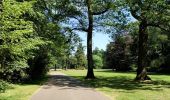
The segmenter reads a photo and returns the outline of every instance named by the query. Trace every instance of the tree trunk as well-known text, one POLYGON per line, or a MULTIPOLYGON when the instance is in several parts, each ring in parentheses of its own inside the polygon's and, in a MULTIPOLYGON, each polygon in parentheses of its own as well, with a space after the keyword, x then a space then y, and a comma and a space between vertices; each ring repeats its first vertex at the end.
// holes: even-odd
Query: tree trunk
POLYGON ((89 23, 87 35, 87 54, 88 66, 87 77, 86 75, 85 79, 94 79, 95 78, 93 70, 93 64, 92 49, 92 38, 93 32, 92 34, 93 30, 93 16, 91 8, 91 0, 87 0, 88 10, 88 19, 89 23))
POLYGON ((57 67, 56 63, 55 66, 55 72, 57 68, 57 67))
POLYGON ((2 3, 3 5, 3 0, 0 0, 0 12, 2 12, 2 5, 3 7, 2 3))
POLYGON ((147 75, 147 74, 146 65, 147 67, 146 63, 147 49, 147 42, 148 38, 147 27, 147 23, 146 21, 142 21, 139 26, 139 43, 138 58, 138 62, 137 75, 135 79, 135 80, 139 81, 150 80, 152 79, 148 76, 147 75))
POLYGON ((65 64, 65 70, 67 70, 68 64, 68 59, 66 59, 65 64))

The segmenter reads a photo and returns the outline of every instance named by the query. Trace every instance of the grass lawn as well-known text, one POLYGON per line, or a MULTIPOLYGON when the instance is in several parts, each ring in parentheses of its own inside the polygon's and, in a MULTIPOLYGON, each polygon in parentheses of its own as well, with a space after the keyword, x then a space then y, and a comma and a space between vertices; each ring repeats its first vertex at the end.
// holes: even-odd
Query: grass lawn
POLYGON ((94 88, 99 91, 100 91, 109 96, 114 100, 170 100, 170 76, 168 75, 150 75, 151 79, 152 77, 152 82, 147 82, 143 83, 135 82, 133 80, 135 76, 135 73, 122 73, 114 72, 106 70, 95 70, 95 76, 98 78, 94 80, 84 80, 84 76, 86 75, 86 70, 68 70, 66 71, 61 71, 64 73, 68 75, 79 79, 84 83, 89 86, 94 88))
POLYGON ((41 84, 45 82, 47 79, 48 78, 44 78, 44 79, 29 83, 25 84, 11 84, 11 89, 9 89, 4 93, 0 93, 0 100, 29 100, 29 99, 34 92, 39 88, 40 88, 41 84))

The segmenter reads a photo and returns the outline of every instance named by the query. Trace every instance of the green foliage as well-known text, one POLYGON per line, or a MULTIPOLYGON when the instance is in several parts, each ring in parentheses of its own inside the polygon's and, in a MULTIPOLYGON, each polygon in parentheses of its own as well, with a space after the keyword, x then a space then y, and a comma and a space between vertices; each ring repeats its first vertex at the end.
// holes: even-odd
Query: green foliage
POLYGON ((164 64, 164 59, 162 58, 163 59, 160 58, 158 59, 156 59, 152 60, 148 69, 149 71, 158 72, 160 68, 160 67, 162 64, 163 62, 164 64))
POLYGON ((86 64, 87 64, 86 58, 84 52, 84 48, 82 44, 83 43, 80 43, 77 48, 77 51, 75 52, 76 64, 76 69, 82 69, 86 68, 86 64))
POLYGON ((94 68, 100 69, 104 68, 104 62, 105 64, 104 59, 105 53, 104 55, 104 50, 101 49, 100 51, 99 48, 96 47, 93 51, 93 56, 94 68))
POLYGON ((75 55, 74 55, 70 57, 69 60, 69 64, 70 64, 69 68, 72 69, 80 69, 78 68, 83 69, 84 69, 84 66, 77 65, 77 57, 76 59, 75 55))
MULTIPOLYGON (((167 40, 168 39, 166 35, 165 35, 169 30, 170 25, 169 24, 170 18, 168 14, 169 14, 169 10, 170 8, 169 4, 168 4, 163 0, 156 0, 144 1, 140 0, 136 1, 130 0, 128 0, 126 1, 130 9, 129 10, 132 16, 140 23, 144 22, 146 23, 145 27, 149 29, 145 32, 145 34, 149 34, 149 38, 147 40, 147 36, 145 39, 146 41, 148 40, 148 43, 145 44, 149 44, 146 47, 148 46, 148 48, 144 48, 147 49, 149 48, 149 50, 146 50, 150 53, 146 56, 151 56, 143 59, 147 59, 149 62, 150 63, 150 60, 153 60, 153 58, 158 58, 162 57, 163 49, 161 45, 165 45, 164 44, 167 40), (151 53, 152 51, 152 55, 151 53), (150 48, 151 47, 153 48, 150 48)), ((144 65, 146 66, 150 64, 148 64, 144 65)), ((147 60, 146 62, 148 63, 147 60)), ((141 42, 142 44, 142 41, 141 42)))
POLYGON ((94 68, 99 69, 101 69, 103 66, 103 60, 100 56, 96 55, 93 55, 94 68))
POLYGON ((34 0, 30 1, 20 2, 18 2, 14 0, 5 0, 4 2, 3 0, 2 7, 3 7, 0 18, 0 26, 1 24, 0 31, 0 38, 1 42, 0 47, 0 76, 1 78, 9 81, 11 80, 16 81, 19 79, 20 79, 25 76, 24 73, 24 71, 28 65, 27 64, 27 60, 31 55, 30 50, 37 49, 39 45, 44 43, 39 36, 38 38, 34 29, 34 25, 33 22, 25 19, 25 14, 32 12, 32 7, 34 3, 34 0))
MULTIPOLYGON (((13 82, 22 80, 24 78, 28 78, 35 79, 39 77, 44 76, 48 70, 48 66, 53 66, 57 64, 57 62, 56 62, 62 54, 66 48, 68 44, 70 43, 66 44, 67 38, 71 39, 68 37, 61 31, 60 27, 57 22, 48 19, 53 19, 53 15, 54 14, 49 11, 53 9, 48 7, 52 6, 48 3, 50 2, 45 2, 38 0, 21 1, 15 0, 5 0, 1 6, 3 7, 0 18, 0 23, 1 27, 0 28, 0 78, 13 82), (37 71, 38 75, 35 74, 37 71)), ((55 20, 59 21, 62 19, 56 19, 55 20)))
POLYGON ((106 52, 106 66, 108 66, 113 69, 117 71, 126 71, 131 70, 130 65, 133 64, 132 61, 130 47, 131 43, 132 45, 132 40, 130 35, 117 35, 114 42, 112 42, 109 44, 108 44, 106 52))
POLYGON ((47 48, 41 47, 40 50, 36 51, 35 57, 29 59, 28 62, 29 68, 27 68, 27 72, 29 76, 29 79, 34 80, 44 77, 47 73, 49 69, 48 64, 49 64, 49 60, 48 51, 47 53, 48 49, 47 48))
MULTIPOLYGON (((91 31, 101 31, 106 30, 106 32, 115 33, 111 35, 113 42, 109 43, 105 52, 96 48, 93 53, 95 68, 111 68, 120 71, 125 71, 130 69, 137 64, 138 52, 138 44, 139 40, 138 31, 139 25, 142 21, 146 22, 148 36, 146 60, 145 62, 149 70, 160 71, 169 71, 170 47, 169 35, 170 19, 169 15, 170 6, 164 1, 156 0, 144 1, 140 0, 136 1, 132 0, 117 0, 113 2, 109 0, 100 1, 96 0, 89 0, 92 2, 84 2, 87 0, 83 0, 78 2, 74 0, 53 0, 49 1, 39 0, 1 0, 0 3, 0 70, 0 79, 14 82, 16 81, 20 81, 24 78, 28 78, 35 79, 45 75, 47 72, 49 67, 59 66, 63 68, 72 68, 83 69, 87 67, 87 60, 84 53, 84 48, 81 43, 81 40, 76 32, 81 31, 89 33, 91 31), (136 22, 128 22, 131 18, 132 15, 136 20, 136 22)), ((89 48, 90 54, 88 54, 91 61, 91 48, 89 48)), ((91 62, 89 69, 93 67, 91 62)), ((92 43, 88 42, 89 43, 88 47, 92 43)))
MULTIPOLYGON (((30 57, 28 61, 29 66, 27 69, 27 74, 28 74, 30 79, 34 80, 39 78, 45 76, 48 71, 50 67, 54 67, 55 66, 60 64, 56 61, 60 61, 61 57, 59 56, 63 56, 63 53, 67 46, 66 46, 65 42, 67 39, 67 37, 61 33, 60 26, 56 23, 48 20, 50 19, 52 15, 48 12, 46 17, 46 13, 42 11, 46 10, 46 8, 42 8, 37 5, 39 3, 43 6, 45 6, 43 2, 38 1, 35 5, 34 10, 35 8, 36 12, 33 19, 35 20, 32 21, 36 24, 37 28, 35 28, 38 34, 46 44, 42 45, 39 45, 39 49, 31 51, 33 52, 33 57, 30 57)), ((29 17, 31 18, 33 17, 29 17)))
POLYGON ((5 81, 1 80, 0 81, 0 93, 5 92, 5 90, 9 88, 10 86, 10 84, 5 81))
POLYGON ((96 55, 100 56, 102 59, 104 55, 104 50, 103 49, 99 50, 100 49, 96 47, 93 51, 93 54, 96 55))

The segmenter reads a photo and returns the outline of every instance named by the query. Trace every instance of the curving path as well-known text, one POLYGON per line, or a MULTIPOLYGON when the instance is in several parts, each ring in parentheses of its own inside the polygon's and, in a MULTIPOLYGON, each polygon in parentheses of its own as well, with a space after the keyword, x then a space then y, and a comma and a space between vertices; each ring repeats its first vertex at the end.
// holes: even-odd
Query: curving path
POLYGON ((65 75, 65 74, 58 72, 52 74, 52 78, 44 85, 35 93, 34 94, 30 99, 31 100, 110 100, 109 98, 105 96, 91 88, 85 86, 79 81, 75 79, 65 75))

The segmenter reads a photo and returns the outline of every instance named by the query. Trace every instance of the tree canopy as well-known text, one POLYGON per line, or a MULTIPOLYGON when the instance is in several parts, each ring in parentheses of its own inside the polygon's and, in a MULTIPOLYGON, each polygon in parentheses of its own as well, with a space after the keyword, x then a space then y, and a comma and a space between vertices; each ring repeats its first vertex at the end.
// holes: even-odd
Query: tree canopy
POLYGON ((169 38, 170 24, 170 8, 169 1, 161 0, 108 0, 1 0, 0 3, 0 79, 15 82, 30 79, 32 80, 44 76, 50 68, 56 67, 66 69, 70 68, 81 69, 87 69, 87 74, 85 78, 90 79, 94 79, 95 77, 93 70, 95 68, 110 68, 116 71, 124 71, 137 70, 137 74, 135 80, 147 80, 151 78, 147 75, 147 71, 164 72, 169 72, 170 46, 169 38), (101 32, 104 34, 110 34, 112 41, 107 45, 106 50, 93 49, 93 36, 94 32, 101 32), (84 52, 85 50, 78 32, 82 32, 87 35, 87 53, 84 52))

